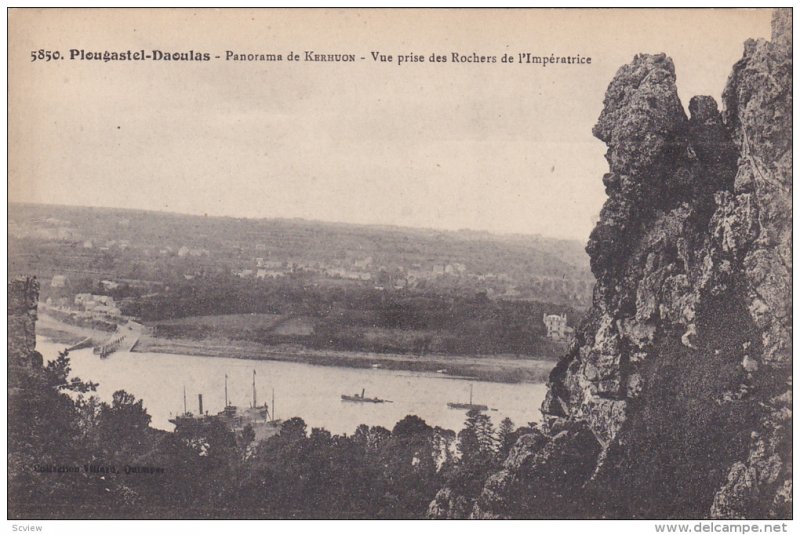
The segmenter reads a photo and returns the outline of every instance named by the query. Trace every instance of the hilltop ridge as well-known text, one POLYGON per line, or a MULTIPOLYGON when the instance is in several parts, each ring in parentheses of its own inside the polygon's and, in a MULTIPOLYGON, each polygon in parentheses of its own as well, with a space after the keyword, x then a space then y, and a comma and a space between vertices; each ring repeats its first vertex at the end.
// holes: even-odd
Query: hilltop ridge
POLYGON ((275 277, 298 271, 322 273, 327 278, 362 280, 383 286, 412 287, 420 286, 457 287, 510 298, 533 299, 581 307, 588 305, 591 293, 591 279, 587 256, 580 242, 525 235, 499 235, 476 231, 452 231, 321 222, 291 219, 251 219, 189 215, 150 211, 52 205, 9 204, 10 263, 11 273, 26 274, 36 271, 46 278, 65 272, 98 271, 95 266, 104 266, 108 274, 131 279, 158 280, 212 273, 233 273, 246 278, 257 276, 259 267, 270 271, 260 275, 275 277), (59 265, 42 262, 34 266, 25 260, 32 254, 45 261, 44 251, 59 257, 59 265), (172 261, 178 256, 192 259, 191 265, 180 265, 172 261))

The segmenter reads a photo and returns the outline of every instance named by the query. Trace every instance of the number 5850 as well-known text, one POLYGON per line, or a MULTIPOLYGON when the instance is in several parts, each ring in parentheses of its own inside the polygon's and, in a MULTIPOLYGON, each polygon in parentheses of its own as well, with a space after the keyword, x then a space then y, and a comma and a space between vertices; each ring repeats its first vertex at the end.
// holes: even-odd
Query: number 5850
POLYGON ((31 51, 31 61, 33 62, 38 60, 49 61, 53 60, 57 60, 61 58, 61 53, 58 51, 52 51, 41 49, 37 51, 31 51))

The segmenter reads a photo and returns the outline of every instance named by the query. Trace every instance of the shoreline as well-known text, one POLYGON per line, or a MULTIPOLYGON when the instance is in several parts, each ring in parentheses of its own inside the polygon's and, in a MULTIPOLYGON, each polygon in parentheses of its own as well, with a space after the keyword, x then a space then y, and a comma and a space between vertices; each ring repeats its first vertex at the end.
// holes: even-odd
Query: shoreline
MULTIPOLYGON (((219 338, 198 340, 157 338, 143 333, 133 353, 162 353, 212 358, 224 357, 251 360, 269 360, 301 363, 323 366, 357 368, 375 368, 432 373, 444 370, 442 377, 479 380, 492 382, 541 384, 547 381, 550 372, 558 361, 551 360, 523 358, 509 355, 467 356, 391 354, 308 349, 300 346, 265 346, 257 343, 219 338)), ((91 335, 91 330, 64 323, 40 312, 43 328, 37 328, 37 333, 62 343, 72 343, 91 335)))

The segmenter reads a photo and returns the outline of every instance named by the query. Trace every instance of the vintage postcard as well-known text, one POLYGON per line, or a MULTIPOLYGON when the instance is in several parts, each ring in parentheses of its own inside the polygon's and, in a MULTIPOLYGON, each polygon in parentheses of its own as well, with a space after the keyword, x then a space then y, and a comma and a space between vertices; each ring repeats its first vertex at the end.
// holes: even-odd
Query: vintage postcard
POLYGON ((8 10, 8 516, 16 531, 31 531, 47 519, 644 519, 661 531, 715 532, 745 520, 762 532, 785 531, 792 516, 792 9, 44 9, 8 10))

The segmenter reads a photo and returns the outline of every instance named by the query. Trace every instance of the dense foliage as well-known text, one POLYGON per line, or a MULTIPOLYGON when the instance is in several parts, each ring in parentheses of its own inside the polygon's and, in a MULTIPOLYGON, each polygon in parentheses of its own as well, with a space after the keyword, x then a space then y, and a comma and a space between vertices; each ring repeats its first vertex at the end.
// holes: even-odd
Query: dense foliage
POLYGON ((540 302, 491 300, 483 294, 465 294, 461 292, 385 292, 371 288, 349 287, 336 288, 308 287, 290 282, 265 282, 256 284, 233 277, 220 276, 177 284, 159 294, 134 300, 122 311, 153 325, 155 336, 197 338, 217 336, 272 345, 286 343, 317 349, 425 354, 489 354, 510 353, 540 357, 558 355, 564 348, 547 340, 542 317, 546 313, 567 313, 573 322, 578 313, 567 307, 540 302), (193 325, 192 321, 172 321, 178 319, 228 314, 273 314, 282 316, 280 325, 270 322, 245 328, 228 324, 210 331, 207 325, 193 325), (290 319, 300 325, 300 329, 281 329, 290 319))
POLYGON ((525 427, 515 430, 510 420, 503 420, 498 434, 487 416, 476 411, 469 412, 461 433, 430 426, 417 416, 409 415, 390 429, 360 425, 352 435, 333 435, 320 427, 308 430, 301 417, 284 421, 280 434, 260 443, 252 442, 252 428, 236 435, 219 422, 194 431, 163 432, 149 427, 150 419, 140 400, 122 390, 115 393, 110 403, 101 402, 92 393, 97 385, 69 377, 69 357, 65 352, 43 370, 23 374, 10 395, 9 423, 9 517, 14 518, 423 518, 438 489, 448 485, 467 495, 475 495, 488 474, 497 469, 517 435, 531 430, 525 427), (75 471, 58 473, 66 467, 75 471))

